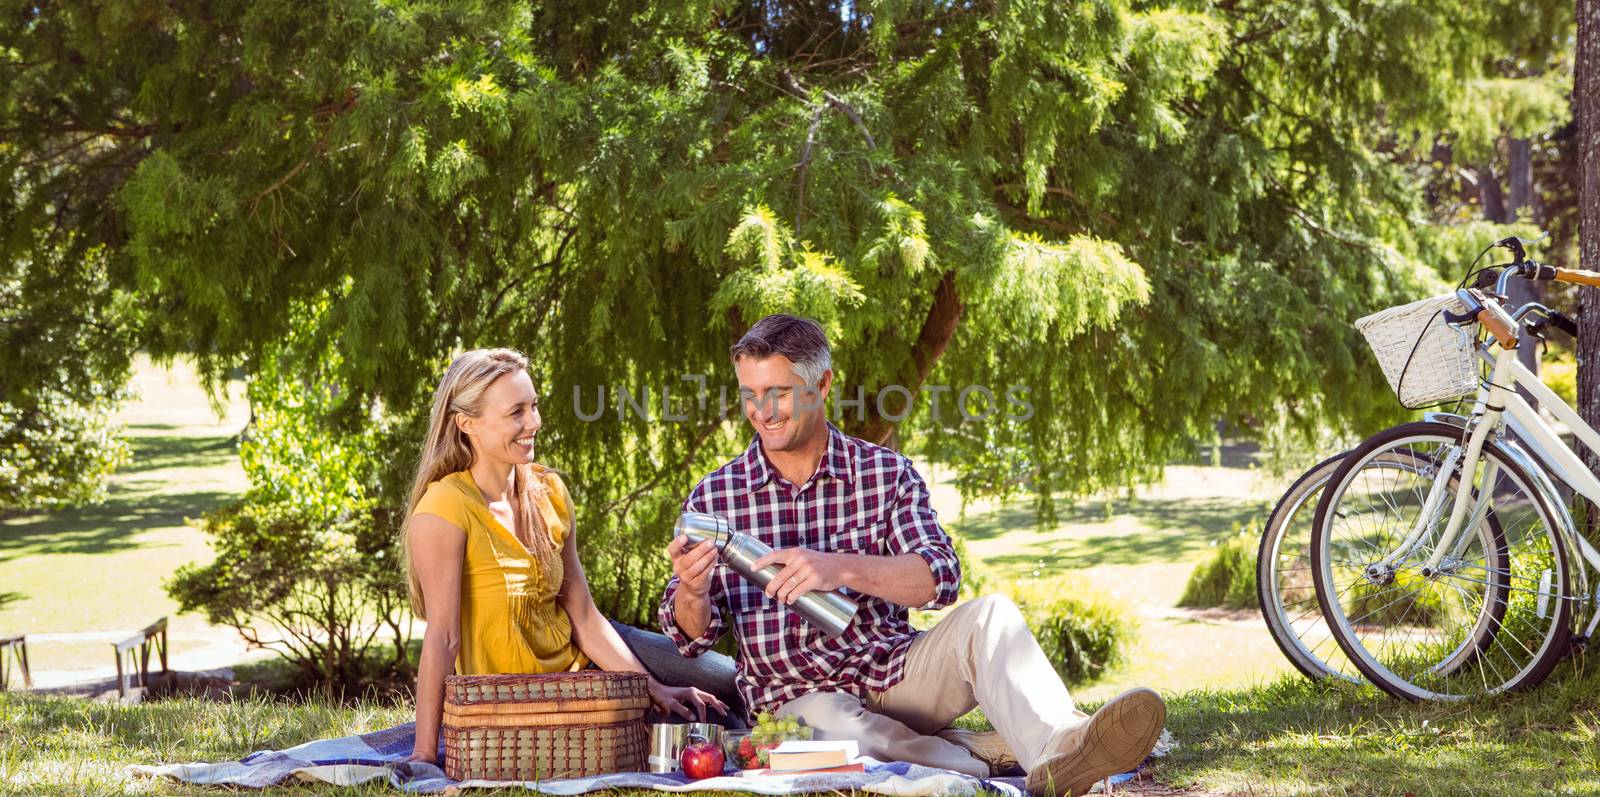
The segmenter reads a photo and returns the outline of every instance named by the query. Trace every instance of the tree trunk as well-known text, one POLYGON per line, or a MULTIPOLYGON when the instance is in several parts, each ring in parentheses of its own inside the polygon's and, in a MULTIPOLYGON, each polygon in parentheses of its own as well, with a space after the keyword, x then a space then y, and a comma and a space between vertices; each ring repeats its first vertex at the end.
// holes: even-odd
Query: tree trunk
POLYGON ((1513 220, 1507 207, 1505 193, 1498 174, 1490 161, 1477 170, 1477 185, 1484 218, 1490 221, 1503 224, 1513 220))
MULTIPOLYGON (((935 291, 932 305, 912 349, 912 368, 900 382, 914 397, 953 338, 965 306, 956 285, 955 271, 949 271, 944 274, 935 291)), ((881 385, 865 395, 866 402, 864 423, 847 426, 846 431, 857 437, 877 444, 894 447, 893 435, 897 422, 884 416, 877 403, 878 392, 888 386, 881 385)), ((898 398, 890 398, 888 402, 898 402, 898 398)), ((892 404, 895 410, 899 409, 898 404, 892 404)))
MULTIPOLYGON (((1578 124, 1579 187, 1578 191, 1580 268, 1600 270, 1600 0, 1577 0, 1577 46, 1574 94, 1578 124)), ((1592 426, 1600 426, 1600 289, 1585 287, 1579 289, 1580 305, 1578 356, 1578 409, 1584 421, 1592 426)), ((1586 451, 1586 460, 1591 470, 1600 473, 1600 455, 1586 451)), ((1595 527, 1596 513, 1591 505, 1589 513, 1590 529, 1595 527)))
POLYGON ((1523 210, 1534 211, 1534 201, 1531 140, 1524 138, 1510 139, 1508 148, 1509 164, 1509 210, 1515 216, 1520 216, 1523 210))
MULTIPOLYGON (((1509 181, 1508 205, 1505 210, 1505 218, 1496 220, 1502 223, 1510 223, 1526 216, 1530 218, 1535 215, 1531 149, 1531 142, 1525 138, 1510 140, 1508 145, 1509 181)), ((1509 304, 1514 307, 1536 301, 1542 302, 1544 293, 1540 284, 1520 279, 1511 281, 1508 286, 1509 304)), ((1518 355, 1520 363, 1536 375, 1540 372, 1540 346, 1529 345, 1519 348, 1518 355)), ((1537 402, 1527 390, 1519 388, 1519 392, 1530 405, 1537 407, 1537 402)))

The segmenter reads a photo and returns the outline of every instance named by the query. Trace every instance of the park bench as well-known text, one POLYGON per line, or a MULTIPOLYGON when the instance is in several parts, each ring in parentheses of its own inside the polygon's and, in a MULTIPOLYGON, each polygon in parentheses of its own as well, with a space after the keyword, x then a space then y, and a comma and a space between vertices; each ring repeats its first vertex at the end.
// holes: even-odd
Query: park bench
POLYGON ((25 634, 11 637, 0 639, 0 691, 6 691, 9 687, 9 681, 11 666, 8 657, 14 660, 18 671, 20 675, 23 688, 32 689, 32 683, 27 654, 25 634))
POLYGON ((129 681, 136 677, 140 695, 149 683, 149 664, 151 648, 155 647, 161 667, 161 673, 169 682, 172 675, 168 667, 167 618, 163 617, 129 638, 114 644, 117 661, 117 684, 119 699, 128 700, 131 688, 129 681))

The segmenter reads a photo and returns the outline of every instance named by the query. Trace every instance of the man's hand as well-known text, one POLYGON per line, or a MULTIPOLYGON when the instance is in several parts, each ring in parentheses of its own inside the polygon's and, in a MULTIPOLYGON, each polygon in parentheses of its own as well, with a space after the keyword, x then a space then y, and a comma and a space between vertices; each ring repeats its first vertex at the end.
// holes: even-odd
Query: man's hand
POLYGON ((833 590, 845 585, 851 565, 859 556, 852 554, 825 553, 804 548, 789 548, 771 552, 753 563, 752 569, 757 572, 769 565, 781 565, 781 569, 764 590, 767 595, 786 605, 790 605, 806 592, 816 590, 833 590))
POLYGON ((679 580, 679 593, 687 590, 688 594, 703 601, 708 600, 710 590, 712 570, 719 557, 715 545, 709 543, 693 544, 688 536, 676 536, 669 544, 667 548, 674 572, 679 580))

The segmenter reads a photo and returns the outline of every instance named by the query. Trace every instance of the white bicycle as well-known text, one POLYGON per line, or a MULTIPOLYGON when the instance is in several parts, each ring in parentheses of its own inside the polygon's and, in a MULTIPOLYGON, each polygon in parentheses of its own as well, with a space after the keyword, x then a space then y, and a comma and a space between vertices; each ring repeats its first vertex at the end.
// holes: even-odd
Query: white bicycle
POLYGON ((1358 321, 1404 404, 1477 396, 1468 416, 1440 415, 1380 432, 1344 456, 1318 501, 1310 548, 1313 582, 1329 631, 1351 663, 1371 682, 1399 698, 1451 700, 1531 687, 1544 679, 1563 655, 1586 642, 1600 620, 1600 598, 1588 585, 1588 568, 1600 569, 1600 553, 1577 530, 1558 483, 1600 504, 1600 481, 1517 391, 1524 390, 1589 449, 1600 453, 1600 435, 1517 359, 1518 346, 1533 345, 1543 325, 1572 326, 1570 320, 1535 302, 1508 312, 1502 304, 1509 279, 1558 280, 1600 287, 1600 273, 1552 268, 1526 259, 1520 239, 1496 242, 1514 253, 1514 262, 1500 268, 1494 292, 1463 289, 1358 321), (1396 460, 1406 467, 1376 467, 1396 460), (1573 635, 1574 619, 1584 630, 1573 635))
MULTIPOLYGON (((1263 618, 1275 643, 1296 669, 1311 680, 1337 679, 1355 683, 1363 681, 1363 675, 1342 651, 1327 622, 1314 585, 1311 546, 1316 509, 1324 488, 1338 472, 1348 451, 1324 459, 1300 475, 1282 495, 1267 518, 1258 546, 1257 563, 1258 597, 1263 618)), ((1436 465, 1408 450, 1394 450, 1366 459, 1362 465, 1362 473, 1349 479, 1395 479, 1420 476, 1436 465)), ((1428 413, 1427 418, 1461 425, 1466 419, 1462 416, 1428 413)))
MULTIPOLYGON (((1262 616, 1275 643, 1295 668, 1311 680, 1336 679, 1359 683, 1363 677, 1340 648, 1327 623, 1314 584, 1310 553, 1316 506, 1323 491, 1349 452, 1343 452, 1322 460, 1295 479, 1268 515, 1257 549, 1257 589, 1262 616)), ((1390 469, 1414 473, 1430 465, 1402 451, 1372 458, 1365 464, 1369 476, 1390 469)))

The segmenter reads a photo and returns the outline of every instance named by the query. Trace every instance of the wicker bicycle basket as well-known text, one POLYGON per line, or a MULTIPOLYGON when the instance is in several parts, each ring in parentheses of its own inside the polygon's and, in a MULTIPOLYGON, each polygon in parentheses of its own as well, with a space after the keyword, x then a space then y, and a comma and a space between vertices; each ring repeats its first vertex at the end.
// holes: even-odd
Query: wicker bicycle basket
POLYGON ((529 781, 644 770, 648 753, 648 738, 644 717, 650 705, 646 676, 634 673, 589 671, 574 673, 527 675, 446 676, 443 728, 446 775, 455 780, 473 779, 529 781))
POLYGON ((1475 394, 1480 386, 1479 367, 1472 336, 1445 322, 1444 312, 1463 313, 1466 308, 1454 294, 1446 294, 1391 308, 1358 319, 1354 325, 1363 334, 1402 405, 1413 408, 1475 394))

